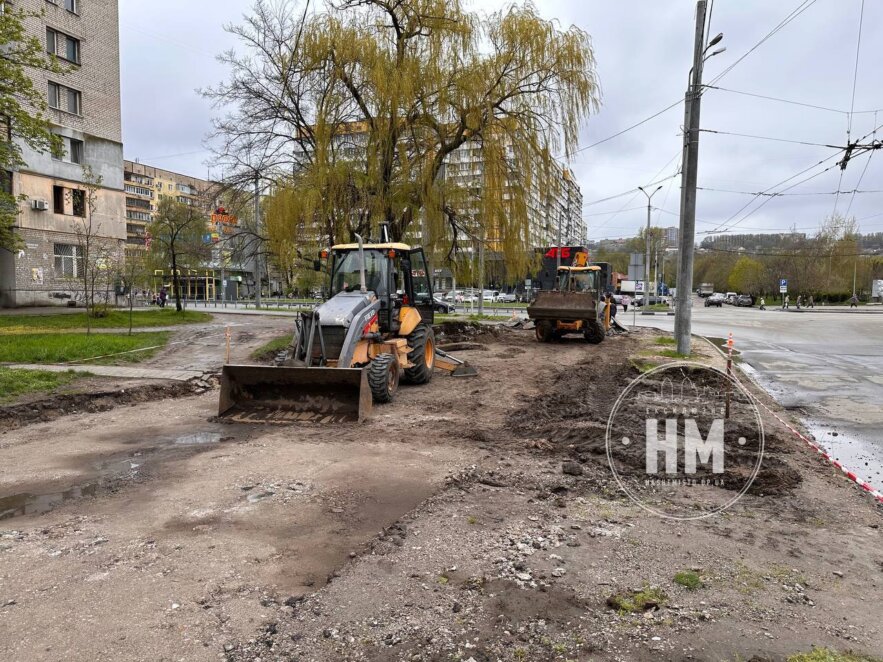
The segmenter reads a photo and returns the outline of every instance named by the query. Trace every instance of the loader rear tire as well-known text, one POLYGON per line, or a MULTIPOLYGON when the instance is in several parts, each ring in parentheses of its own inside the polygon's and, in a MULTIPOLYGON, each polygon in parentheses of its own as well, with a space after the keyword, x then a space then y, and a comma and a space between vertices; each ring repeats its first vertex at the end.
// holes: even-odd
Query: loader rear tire
POLYGON ((599 344, 605 339, 606 335, 603 328, 599 322, 595 320, 587 320, 584 332, 584 337, 587 342, 591 344, 599 344))
POLYGON ((433 329, 429 325, 419 324, 406 339, 411 350, 408 355, 408 360, 414 367, 404 369, 404 379, 406 383, 415 384, 424 384, 429 382, 433 375, 435 360, 435 338, 433 329))
POLYGON ((371 361, 368 367, 368 381, 374 403, 386 403, 391 402, 397 390, 399 382, 399 365, 394 354, 380 354, 371 361))

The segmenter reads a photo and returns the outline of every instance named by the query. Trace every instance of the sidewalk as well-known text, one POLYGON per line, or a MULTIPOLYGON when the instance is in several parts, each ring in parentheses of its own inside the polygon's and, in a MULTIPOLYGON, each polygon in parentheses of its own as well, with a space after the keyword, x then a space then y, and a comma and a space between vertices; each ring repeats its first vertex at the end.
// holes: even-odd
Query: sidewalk
POLYGON ((96 376, 132 379, 149 379, 179 381, 187 381, 200 378, 205 374, 201 371, 167 369, 140 367, 112 366, 81 364, 3 364, 3 366, 13 369, 50 371, 51 372, 66 372, 71 370, 84 371, 96 376))
POLYGON ((793 304, 788 309, 784 309, 780 306, 767 306, 767 310, 774 311, 776 310, 784 312, 795 313, 839 313, 862 314, 883 314, 883 306, 877 305, 866 305, 853 308, 841 305, 835 306, 818 306, 811 308, 804 306, 799 309, 793 304))

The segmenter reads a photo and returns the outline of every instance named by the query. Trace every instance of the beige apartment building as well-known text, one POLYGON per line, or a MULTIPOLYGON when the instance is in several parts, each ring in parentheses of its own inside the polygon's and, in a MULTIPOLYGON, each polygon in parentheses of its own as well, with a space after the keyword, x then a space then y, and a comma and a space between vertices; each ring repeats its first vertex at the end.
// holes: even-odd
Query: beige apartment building
POLYGON ((159 201, 165 198, 169 198, 185 204, 201 206, 207 215, 213 213, 215 202, 212 190, 216 185, 209 181, 144 164, 137 161, 124 160, 123 170, 125 198, 126 235, 127 251, 145 247, 147 226, 151 223, 159 201))
POLYGON ((25 246, 14 254, 0 249, 0 307, 60 304, 76 295, 73 283, 82 273, 82 249, 77 240, 76 228, 84 223, 88 213, 84 171, 87 166, 101 183, 94 198, 93 227, 96 235, 113 250, 121 252, 127 237, 126 231, 120 98, 118 0, 16 0, 16 5, 38 14, 27 21, 26 30, 46 45, 47 52, 54 54, 72 70, 64 75, 31 70, 36 89, 45 91, 53 131, 64 138, 64 154, 38 153, 23 145, 23 158, 27 165, 12 174, 12 193, 24 196, 17 230, 25 246))

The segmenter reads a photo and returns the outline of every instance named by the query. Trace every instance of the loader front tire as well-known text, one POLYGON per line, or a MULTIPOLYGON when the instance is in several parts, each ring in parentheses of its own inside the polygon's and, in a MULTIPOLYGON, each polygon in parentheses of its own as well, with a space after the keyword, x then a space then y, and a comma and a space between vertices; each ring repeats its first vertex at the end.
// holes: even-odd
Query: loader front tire
POLYGON ((591 344, 596 344, 600 343, 605 339, 606 335, 603 328, 599 322, 595 320, 587 320, 585 326, 584 333, 584 337, 587 342, 591 344))
POLYGON ((535 331, 536 339, 540 342, 550 342, 553 340, 555 332, 552 323, 547 320, 538 320, 535 325, 535 331))
POLYGON ((419 324, 406 339, 411 350, 408 354, 408 360, 414 367, 404 369, 404 381, 411 384, 424 384, 430 381, 433 374, 435 362, 435 338, 433 329, 429 325, 419 324))
POLYGON ((368 367, 368 382, 374 403, 386 403, 391 402, 397 390, 399 382, 399 365, 394 354, 380 354, 371 361, 368 367))

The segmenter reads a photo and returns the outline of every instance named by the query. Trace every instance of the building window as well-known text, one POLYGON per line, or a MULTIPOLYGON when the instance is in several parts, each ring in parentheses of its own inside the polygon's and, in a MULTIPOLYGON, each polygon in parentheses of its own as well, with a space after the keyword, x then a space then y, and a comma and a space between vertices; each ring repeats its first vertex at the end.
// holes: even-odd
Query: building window
POLYGON ((13 191, 12 180, 12 172, 4 170, 0 170, 0 192, 8 195, 12 195, 13 191))
POLYGON ((64 6, 66 10, 72 13, 77 14, 79 13, 79 6, 78 0, 64 0, 64 6))
POLYGON ((57 83, 48 82, 48 104, 51 108, 60 109, 60 87, 57 83))
POLYGON ((135 194, 151 198, 153 198, 153 191, 147 188, 130 184, 125 184, 124 188, 126 192, 135 194))
POLYGON ((84 218, 86 215, 86 200, 85 191, 78 189, 73 189, 71 192, 72 199, 73 215, 84 218))
POLYGON ((84 145, 83 141, 66 137, 62 137, 62 151, 58 154, 53 154, 53 158, 68 163, 83 164, 84 145))
POLYGON ((55 271, 56 277, 71 278, 81 277, 84 273, 83 266, 83 247, 78 245, 60 244, 55 244, 54 249, 55 271))
POLYGON ((49 27, 46 27, 46 49, 49 54, 66 60, 75 64, 80 64, 80 41, 73 37, 49 27))
POLYGON ((81 92, 67 87, 67 111, 73 114, 80 115, 82 114, 81 101, 81 92))
POLYGON ((72 114, 78 115, 82 115, 82 101, 81 92, 50 81, 48 84, 48 102, 49 106, 55 109, 65 111, 72 114), (63 101, 66 105, 62 106, 63 101))
POLYGON ((50 54, 76 64, 80 64, 80 40, 58 31, 51 28, 46 28, 46 52, 50 54))
POLYGON ((53 211, 57 214, 65 214, 65 189, 60 186, 53 186, 53 211))

